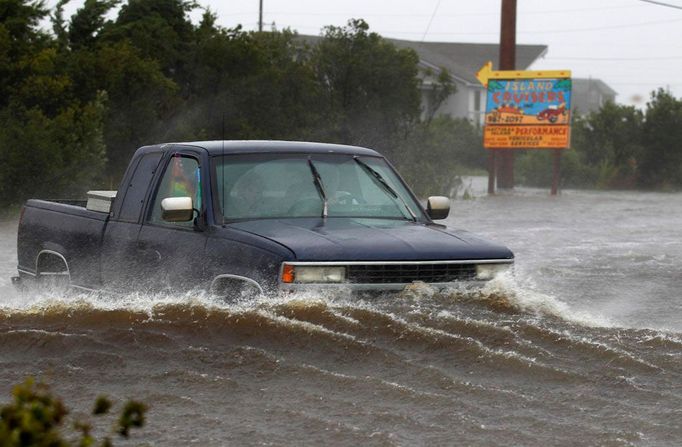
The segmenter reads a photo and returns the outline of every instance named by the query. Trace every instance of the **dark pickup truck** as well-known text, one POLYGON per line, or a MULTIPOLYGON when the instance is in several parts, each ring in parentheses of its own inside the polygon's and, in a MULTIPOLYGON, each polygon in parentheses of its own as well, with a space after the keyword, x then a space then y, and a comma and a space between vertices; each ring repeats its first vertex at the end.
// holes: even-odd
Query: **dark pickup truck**
POLYGON ((142 147, 136 151, 117 191, 90 192, 88 202, 29 200, 22 209, 18 233, 18 277, 12 278, 16 284, 59 278, 74 288, 120 292, 200 289, 222 294, 238 289, 263 293, 320 288, 347 288, 351 290, 398 290, 416 282, 440 286, 467 283, 480 284, 512 266, 514 258, 510 249, 484 241, 466 232, 450 230, 432 221, 448 217, 450 202, 446 197, 431 197, 424 208, 388 162, 377 152, 364 148, 330 144, 270 141, 216 141, 164 144, 142 147))

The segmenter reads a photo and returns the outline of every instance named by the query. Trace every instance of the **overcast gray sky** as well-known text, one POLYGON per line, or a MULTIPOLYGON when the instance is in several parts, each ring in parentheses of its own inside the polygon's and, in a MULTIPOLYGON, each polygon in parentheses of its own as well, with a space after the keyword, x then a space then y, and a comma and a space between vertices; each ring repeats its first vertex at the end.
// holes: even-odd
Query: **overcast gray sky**
MULTIPOLYGON (((549 47, 546 56, 531 67, 537 69, 572 69, 574 77, 591 77, 603 79, 618 92, 617 100, 622 103, 643 105, 648 99, 650 91, 659 87, 668 88, 677 98, 682 97, 682 0, 659 0, 681 9, 658 5, 639 0, 518 0, 517 43, 544 44, 549 47)), ((474 42, 498 43, 501 0, 263 0, 265 29, 270 29, 273 21, 278 29, 289 27, 303 34, 318 34, 324 25, 344 25, 349 18, 365 18, 372 30, 384 36, 419 41, 474 42)), ((220 1, 214 0, 198 0, 218 14, 220 25, 231 27, 241 23, 246 30, 257 29, 259 0, 220 1)), ((83 0, 74 0, 68 9, 74 10, 83 0)))

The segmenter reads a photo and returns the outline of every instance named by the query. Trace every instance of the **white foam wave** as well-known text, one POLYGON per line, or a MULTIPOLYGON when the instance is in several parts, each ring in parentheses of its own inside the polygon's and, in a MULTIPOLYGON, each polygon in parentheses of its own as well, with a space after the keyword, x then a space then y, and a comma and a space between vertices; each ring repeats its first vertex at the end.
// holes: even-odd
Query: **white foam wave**
POLYGON ((201 307, 210 310, 221 310, 236 314, 255 311, 270 319, 284 318, 272 312, 277 306, 286 306, 290 308, 317 306, 322 306, 337 317, 352 325, 360 324, 355 320, 344 315, 341 309, 346 305, 352 305, 353 301, 348 294, 320 292, 283 293, 273 296, 242 296, 238 295, 221 297, 203 291, 175 292, 135 292, 127 294, 117 294, 101 292, 88 292, 77 289, 64 290, 57 288, 36 288, 14 293, 4 296, 0 303, 0 312, 7 314, 19 313, 30 314, 41 314, 57 309, 72 311, 87 309, 107 311, 122 311, 143 313, 152 317, 160 307, 171 306, 201 307))
MULTIPOLYGON (((0 302, 0 310, 4 313, 40 313, 57 308, 78 310, 85 308, 109 311, 121 310, 145 313, 151 317, 160 306, 174 305, 197 306, 212 310, 225 310, 236 313, 261 309, 269 310, 276 306, 302 306, 319 305, 326 306, 329 312, 349 323, 357 326, 358 322, 344 314, 344 307, 360 308, 364 307, 376 311, 385 312, 377 300, 368 300, 353 296, 348 293, 314 291, 294 293, 284 293, 273 296, 247 297, 235 296, 226 299, 209 294, 204 291, 194 291, 182 293, 151 293, 139 292, 122 295, 106 293, 95 293, 73 290, 66 293, 57 289, 33 289, 23 292, 6 294, 0 302)), ((521 281, 511 275, 505 274, 497 277, 478 291, 454 288, 450 291, 452 296, 486 300, 493 299, 502 299, 516 310, 539 316, 553 316, 575 324, 591 327, 615 327, 614 323, 604 316, 591 312, 577 310, 554 296, 534 290, 531 278, 525 278, 521 281)), ((400 295, 400 301, 412 305, 412 311, 419 311, 424 303, 430 308, 439 305, 436 292, 426 286, 415 285, 400 295)))
POLYGON ((613 327, 614 323, 604 316, 589 312, 574 309, 566 303, 553 296, 533 290, 531 280, 526 280, 523 286, 512 274, 507 273, 498 276, 487 284, 481 291, 482 297, 503 296, 512 306, 521 311, 541 315, 547 315, 557 317, 572 323, 590 327, 613 327))
POLYGON ((139 312, 151 314, 155 306, 181 304, 190 305, 194 304, 209 307, 218 307, 222 304, 213 297, 204 293, 191 293, 179 294, 157 293, 152 294, 140 292, 122 295, 103 293, 93 293, 74 290, 64 291, 57 289, 31 289, 24 292, 14 294, 6 297, 0 305, 0 310, 9 313, 21 312, 26 313, 41 313, 57 308, 73 309, 75 310, 85 308, 108 311, 123 310, 134 312, 139 312))

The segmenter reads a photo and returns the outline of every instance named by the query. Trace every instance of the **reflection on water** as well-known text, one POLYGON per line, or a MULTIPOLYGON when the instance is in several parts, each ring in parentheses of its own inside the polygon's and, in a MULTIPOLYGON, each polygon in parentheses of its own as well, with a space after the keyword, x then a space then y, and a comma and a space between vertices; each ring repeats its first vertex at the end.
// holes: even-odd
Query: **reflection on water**
POLYGON ((518 189, 511 195, 484 197, 485 179, 470 181, 476 200, 455 200, 449 224, 500 241, 513 249, 517 257, 516 277, 500 277, 478 292, 454 289, 442 294, 421 286, 402 294, 360 300, 341 295, 299 294, 245 301, 236 298, 227 302, 196 293, 169 295, 138 294, 126 296, 66 295, 48 290, 18 294, 10 289, 8 279, 15 267, 15 222, 0 222, 0 394, 6 400, 11 386, 27 375, 44 376, 75 408, 84 410, 102 392, 120 398, 137 397, 151 405, 148 425, 135 441, 171 445, 275 444, 390 445, 676 445, 682 437, 679 403, 682 396, 682 308, 680 303, 682 247, 682 195, 670 194, 568 191, 553 199, 540 190, 518 189))

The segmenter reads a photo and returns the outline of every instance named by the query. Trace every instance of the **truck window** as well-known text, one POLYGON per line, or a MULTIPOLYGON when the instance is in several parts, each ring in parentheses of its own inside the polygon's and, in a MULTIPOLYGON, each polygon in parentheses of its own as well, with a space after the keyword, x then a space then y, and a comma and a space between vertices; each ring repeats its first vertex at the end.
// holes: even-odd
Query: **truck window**
POLYGON ((145 196, 154 174, 163 153, 157 152, 147 154, 141 157, 137 165, 126 189, 118 192, 123 198, 119 214, 116 218, 121 221, 132 222, 136 223, 139 222, 141 211, 145 196))
POLYGON ((192 197, 194 209, 195 208, 200 210, 202 205, 202 191, 200 169, 198 160, 192 157, 176 154, 170 160, 167 166, 153 202, 150 217, 150 222, 155 223, 162 223, 177 226, 193 226, 192 222, 177 222, 173 223, 164 221, 161 217, 161 203, 163 199, 170 197, 192 197))
POLYGON ((316 154, 312 156, 301 154, 250 154, 228 155, 217 158, 216 169, 217 195, 225 219, 293 218, 300 217, 321 217, 323 210, 323 200, 315 185, 309 161, 313 162, 320 176, 323 189, 327 197, 328 217, 352 217, 365 218, 412 219, 411 214, 415 212, 419 213, 420 208, 390 166, 381 157, 356 157, 344 154, 316 154), (397 195, 390 194, 362 166, 359 161, 378 173, 397 195))

